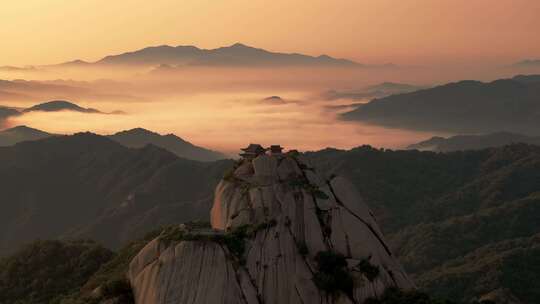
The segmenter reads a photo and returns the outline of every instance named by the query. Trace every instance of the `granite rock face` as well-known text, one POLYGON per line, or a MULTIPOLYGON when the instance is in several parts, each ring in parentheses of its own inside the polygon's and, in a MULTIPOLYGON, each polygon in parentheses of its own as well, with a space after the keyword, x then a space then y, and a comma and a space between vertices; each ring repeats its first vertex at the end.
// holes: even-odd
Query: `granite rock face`
POLYGON ((274 156, 262 155, 252 160, 242 160, 217 186, 211 217, 212 229, 199 230, 184 225, 173 231, 165 232, 146 246, 131 262, 128 276, 132 285, 137 303, 154 304, 193 303, 280 303, 363 303, 367 298, 380 296, 388 286, 411 290, 414 286, 390 251, 372 214, 353 187, 342 177, 323 177, 298 157, 287 155, 274 156))

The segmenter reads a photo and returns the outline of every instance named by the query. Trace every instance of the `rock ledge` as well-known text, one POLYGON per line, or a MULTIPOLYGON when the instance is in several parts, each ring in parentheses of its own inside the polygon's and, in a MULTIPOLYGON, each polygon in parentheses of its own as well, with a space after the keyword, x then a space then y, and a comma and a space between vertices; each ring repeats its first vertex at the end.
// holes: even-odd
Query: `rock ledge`
POLYGON ((411 290, 414 286, 390 251, 372 214, 353 187, 342 177, 322 177, 298 155, 264 155, 239 161, 217 186, 214 203, 211 213, 211 227, 205 228, 185 225, 165 230, 160 236, 149 243, 131 262, 128 276, 133 287, 137 303, 153 304, 186 303, 254 303, 299 303, 363 303, 367 298, 380 296, 389 286, 411 290))

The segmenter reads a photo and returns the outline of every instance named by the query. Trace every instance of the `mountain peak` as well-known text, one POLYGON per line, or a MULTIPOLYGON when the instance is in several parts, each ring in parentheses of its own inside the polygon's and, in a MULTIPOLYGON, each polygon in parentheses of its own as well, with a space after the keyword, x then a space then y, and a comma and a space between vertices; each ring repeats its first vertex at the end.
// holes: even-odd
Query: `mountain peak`
POLYGON ((89 62, 78 59, 75 60, 66 62, 61 65, 85 65, 90 64, 89 62))
POLYGON ((65 110, 86 113, 100 113, 100 111, 90 108, 85 108, 81 107, 74 103, 68 101, 62 100, 54 100, 38 104, 24 110, 22 112, 42 111, 46 112, 63 111, 65 110))
POLYGON ((71 102, 64 100, 53 100, 46 102, 40 104, 43 105, 56 105, 68 107, 78 107, 77 105, 71 102))
POLYGON ((174 293, 177 298, 194 299, 193 303, 216 303, 223 299, 225 303, 315 303, 325 299, 324 303, 363 303, 370 297, 379 298, 386 288, 414 289, 414 285, 390 251, 371 212, 348 181, 341 177, 326 179, 292 155, 279 153, 245 158, 218 184, 211 213, 211 227, 194 227, 188 223, 165 230, 138 253, 130 263, 128 277, 135 290, 135 302, 163 303, 165 296, 174 293), (210 288, 216 292, 201 297, 210 288), (184 267, 184 265, 201 265, 198 267, 184 267), (252 278, 273 278, 266 280, 256 280, 252 278))
POLYGON ((139 127, 128 130, 122 131, 121 131, 115 134, 128 134, 145 135, 160 136, 160 134, 151 131, 140 127, 139 127))
POLYGON ((230 46, 230 48, 254 48, 249 46, 248 46, 244 44, 237 42, 230 46))
POLYGON ((23 125, 20 125, 6 130, 0 131, 0 146, 11 146, 23 141, 31 141, 46 138, 54 135, 49 133, 23 125))
POLYGON ((479 135, 458 135, 446 138, 436 136, 424 141, 419 142, 408 146, 407 149, 427 150, 429 151, 446 152, 472 150, 477 150, 489 148, 498 147, 519 143, 524 143, 538 145, 540 144, 540 137, 528 136, 516 133, 504 131, 501 131, 492 133, 479 135))
POLYGON ((315 66, 319 65, 330 66, 334 65, 343 66, 359 66, 359 64, 350 60, 333 58, 327 55, 322 55, 318 57, 294 53, 294 54, 269 51, 251 46, 238 42, 231 45, 212 49, 201 49, 195 46, 187 45, 181 45, 174 47, 166 45, 148 47, 137 50, 116 55, 107 56, 96 62, 97 64, 134 65, 159 66, 163 64, 174 66, 242 66, 251 65, 258 66, 262 65, 277 66, 315 66))
POLYGON ((368 121, 374 124, 414 130, 431 131, 454 133, 487 133, 502 130, 529 135, 539 135, 540 120, 538 119, 540 107, 537 100, 540 90, 540 78, 530 76, 511 79, 501 79, 490 82, 484 82, 473 80, 465 80, 407 93, 402 93, 374 99, 360 107, 340 115, 343 119, 368 121), (510 112, 509 107, 510 100, 512 106, 510 112))
POLYGON ((520 61, 513 64, 514 67, 539 67, 540 65, 540 59, 526 59, 521 61, 520 61))
POLYGON ((325 54, 321 54, 323 55, 318 56, 318 58, 325 59, 331 59, 333 58, 325 54))
POLYGON ((173 134, 162 135, 152 131, 138 127, 133 129, 122 131, 108 137, 127 147, 136 148, 141 148, 149 144, 165 149, 175 154, 180 157, 194 160, 205 161, 209 161, 228 158, 226 156, 218 152, 201 147, 196 146, 189 142, 173 134))
POLYGON ((26 126, 27 125, 19 125, 3 131, 4 132, 32 132, 47 133, 40 130, 26 126))
MULTIPOLYGON (((175 49, 175 47, 168 45, 160 45, 158 46, 152 46, 146 47, 135 52, 145 52, 158 51, 167 50, 171 50, 175 49)), ((133 52, 129 52, 125 54, 133 53, 133 52)))

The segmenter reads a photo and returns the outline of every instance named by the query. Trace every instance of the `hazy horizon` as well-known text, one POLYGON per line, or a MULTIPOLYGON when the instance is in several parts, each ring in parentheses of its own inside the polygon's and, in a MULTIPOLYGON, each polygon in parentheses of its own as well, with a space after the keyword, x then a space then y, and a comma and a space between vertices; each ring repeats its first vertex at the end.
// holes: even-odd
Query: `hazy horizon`
POLYGON ((0 239, 0 303, 109 304, 240 303, 411 304, 540 304, 540 0, 227 0, 75 0, 4 0, 0 12, 0 239))
POLYGON ((528 0, 508 1, 438 1, 422 0, 407 2, 379 0, 329 2, 318 0, 307 3, 300 1, 252 1, 218 2, 157 0, 150 3, 143 1, 80 1, 74 2, 29 0, 22 2, 8 1, 0 12, 0 35, 5 42, 0 54, 0 105, 21 108, 52 100, 62 99, 107 112, 124 111, 125 115, 105 115, 62 112, 54 113, 32 113, 10 118, 3 128, 22 124, 56 134, 88 131, 104 134, 140 127, 163 133, 173 133, 194 143, 230 153, 249 142, 276 143, 302 150, 315 150, 327 147, 348 148, 364 144, 390 148, 400 148, 441 133, 399 129, 340 120, 338 115, 350 105, 382 96, 366 94, 360 101, 354 98, 328 100, 323 97, 327 91, 360 92, 370 86, 386 82, 405 84, 424 88, 467 79, 489 81, 523 74, 540 73, 540 66, 520 67, 511 65, 522 60, 540 58, 540 42, 536 34, 540 21, 536 13, 540 8, 540 2, 528 0), (139 63, 128 60, 99 65, 73 64, 55 66, 51 65, 78 60, 94 62, 108 56, 134 52, 151 46, 168 45, 192 45, 205 50, 230 46, 236 43, 279 53, 308 55, 312 58, 279 54, 276 58, 260 57, 247 47, 182 62, 187 64, 161 66, 174 56, 193 56, 173 54, 168 50, 158 54, 141 54, 139 63), (273 105, 262 100, 269 96, 280 96, 287 102, 273 105), (313 58, 324 54, 339 59, 353 60, 361 66, 325 57, 313 58))
POLYGON ((539 59, 540 45, 536 30, 540 25, 537 13, 540 9, 540 3, 534 0, 470 1, 436 1, 425 0, 401 2, 386 0, 345 1, 331 2, 319 0, 309 2, 280 0, 269 3, 261 1, 212 2, 189 0, 180 4, 173 0, 139 1, 79 1, 75 2, 27 0, 23 2, 7 1, 0 12, 1 27, 0 34, 4 41, 0 65, 13 65, 18 66, 52 64, 79 59, 93 62, 107 55, 122 53, 154 45, 195 45, 202 48, 215 48, 239 42, 274 51, 303 53, 315 56, 323 54, 369 64, 392 63, 407 66, 473 66, 502 65, 526 59, 539 59), (103 8, 95 11, 95 5, 103 8))
MULTIPOLYGON (((104 112, 122 111, 126 114, 90 114, 65 111, 57 112, 33 112, 8 119, 5 128, 21 125, 25 125, 55 134, 69 134, 88 131, 103 135, 108 135, 124 130, 140 127, 163 134, 173 133, 195 144, 223 152, 233 156, 237 154, 238 149, 252 142, 260 143, 265 145, 280 144, 288 149, 296 149, 306 151, 319 150, 328 147, 348 149, 365 144, 389 148, 404 148, 408 145, 430 137, 433 133, 394 129, 354 122, 340 121, 336 115, 344 110, 330 108, 328 106, 352 103, 346 100, 338 101, 328 101, 318 97, 310 96, 308 92, 280 91, 280 97, 286 101, 282 104, 274 104, 270 101, 264 101, 266 97, 273 96, 276 91, 239 93, 225 92, 167 95, 148 102, 131 102, 97 101, 85 102, 71 101, 85 108, 94 108, 104 112)), ((28 107, 36 104, 32 102, 18 103, 4 105, 28 107)))
POLYGON ((234 155, 239 148, 251 142, 258 142, 265 145, 280 144, 290 149, 317 150, 329 147, 348 149, 365 144, 387 148, 402 148, 435 135, 450 135, 453 133, 423 132, 376 126, 360 122, 344 122, 337 115, 347 109, 341 106, 367 101, 377 96, 367 96, 361 100, 346 97, 339 100, 326 100, 323 95, 330 90, 361 92, 370 86, 385 82, 393 82, 428 87, 446 83, 451 80, 460 80, 466 75, 477 75, 476 79, 494 80, 498 77, 510 77, 516 73, 512 70, 500 70, 493 74, 477 71, 455 69, 452 74, 442 75, 435 70, 425 69, 375 68, 273 67, 202 67, 182 68, 173 72, 156 73, 145 67, 124 67, 80 67, 29 73, 25 79, 0 84, 0 92, 5 91, 12 94, 0 97, 0 105, 23 108, 51 100, 67 100, 87 108, 95 108, 104 112, 123 111, 125 115, 106 115, 63 112, 54 113, 44 112, 32 113, 10 118, 4 128, 25 125, 52 133, 66 134, 87 131, 103 134, 110 134, 123 130, 141 127, 164 134, 173 133, 195 144, 234 155), (270 96, 279 96, 285 100, 285 104, 273 104, 262 99, 270 96))

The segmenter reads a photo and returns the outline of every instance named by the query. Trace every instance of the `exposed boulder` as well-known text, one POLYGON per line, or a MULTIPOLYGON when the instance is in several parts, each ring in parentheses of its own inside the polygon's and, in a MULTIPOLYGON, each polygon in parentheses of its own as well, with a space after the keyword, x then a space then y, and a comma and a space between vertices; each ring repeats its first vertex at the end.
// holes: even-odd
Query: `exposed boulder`
POLYGON ((388 287, 411 289, 415 287, 390 251, 371 212, 351 185, 341 177, 326 178, 317 174, 313 168, 293 155, 274 156, 262 155, 254 159, 240 161, 230 173, 217 186, 214 203, 211 213, 212 228, 201 229, 184 225, 165 231, 142 250, 131 263, 128 275, 134 290, 136 302, 148 304, 182 303, 362 303, 368 298, 381 296, 388 287))

